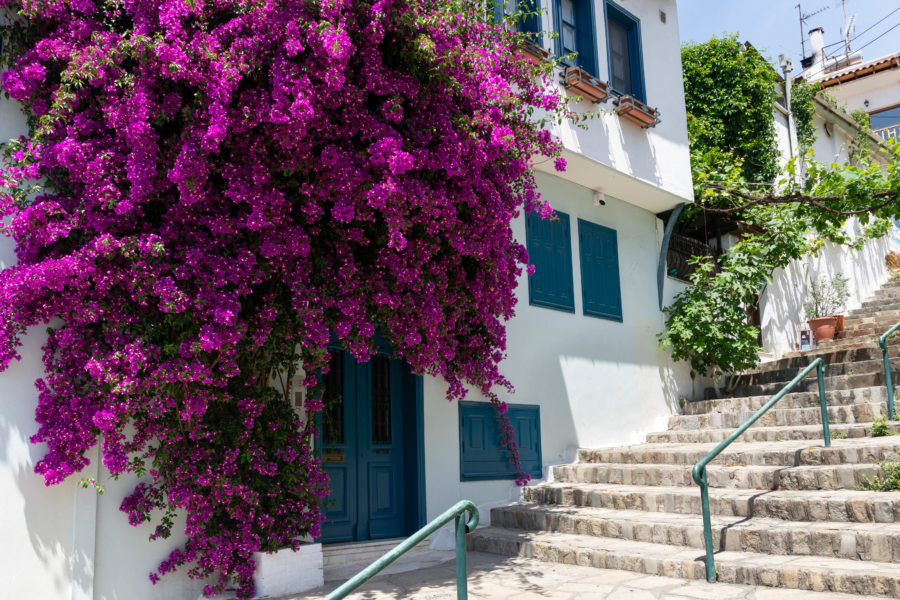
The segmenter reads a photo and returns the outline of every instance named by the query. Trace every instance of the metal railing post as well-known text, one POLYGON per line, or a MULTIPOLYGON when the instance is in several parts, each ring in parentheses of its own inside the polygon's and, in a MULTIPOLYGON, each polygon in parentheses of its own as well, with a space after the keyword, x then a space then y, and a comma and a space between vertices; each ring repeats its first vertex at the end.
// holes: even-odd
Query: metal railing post
POLYGON ((822 418, 824 439, 826 448, 831 445, 830 429, 828 420, 826 400, 824 380, 824 376, 826 368, 824 361, 821 361, 817 368, 817 377, 819 398, 822 418))
POLYGON ((467 600, 466 561, 466 546, 465 535, 475 530, 479 521, 479 514, 477 508, 471 501, 461 500, 453 506, 372 563, 349 580, 326 596, 324 600, 341 600, 430 535, 455 518, 457 569, 457 596, 459 600, 467 600))
POLYGON ((824 375, 826 367, 822 358, 816 358, 791 381, 741 425, 721 442, 700 461, 693 466, 692 473, 693 481, 701 488, 701 510, 703 519, 704 539, 706 554, 706 562, 707 580, 711 583, 715 581, 716 574, 708 492, 708 478, 706 467, 713 460, 728 446, 736 440, 766 412, 770 409, 813 370, 817 370, 818 387, 823 425, 823 435, 825 442, 825 446, 830 446, 831 442, 827 411, 825 400, 824 375))
POLYGON ((711 513, 708 495, 708 483, 706 469, 704 465, 700 474, 701 486, 701 506, 704 530, 704 539, 706 550, 706 561, 707 581, 711 583, 715 581, 716 577, 716 572, 714 560, 714 548, 712 536, 711 521, 711 513))
POLYGON ((882 350, 883 358, 883 362, 885 373, 885 383, 887 392, 888 404, 888 414, 891 421, 896 419, 894 407, 894 393, 887 341, 889 336, 900 328, 900 322, 899 322, 879 337, 879 343, 882 350))
POLYGON ((467 566, 466 543, 466 537, 467 530, 466 525, 466 521, 463 514, 456 516, 456 563, 457 597, 458 600, 467 600, 467 566))

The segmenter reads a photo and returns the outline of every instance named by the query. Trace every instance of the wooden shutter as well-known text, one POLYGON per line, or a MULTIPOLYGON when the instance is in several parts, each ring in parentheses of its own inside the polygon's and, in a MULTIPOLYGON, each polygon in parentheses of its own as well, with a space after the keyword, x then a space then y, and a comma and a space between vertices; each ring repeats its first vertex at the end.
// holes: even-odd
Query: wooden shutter
POLYGON ((529 304, 574 313, 574 301, 570 225, 570 216, 557 210, 557 221, 545 220, 535 213, 526 213, 526 245, 529 256, 529 262, 535 266, 535 273, 529 277, 529 304))
POLYGON ((583 311, 585 315, 593 316, 621 322, 623 318, 617 245, 617 235, 615 230, 579 219, 578 223, 579 243, 579 251, 581 266, 583 301, 583 311))
MULTIPOLYGON (((519 474, 513 470, 507 451, 502 445, 499 423, 495 409, 485 402, 461 401, 459 405, 460 464, 460 480, 515 479, 519 474)), ((523 470, 533 477, 540 477, 542 469, 540 436, 540 410, 538 406, 532 405, 513 404, 508 406, 508 415, 513 427, 523 470)))

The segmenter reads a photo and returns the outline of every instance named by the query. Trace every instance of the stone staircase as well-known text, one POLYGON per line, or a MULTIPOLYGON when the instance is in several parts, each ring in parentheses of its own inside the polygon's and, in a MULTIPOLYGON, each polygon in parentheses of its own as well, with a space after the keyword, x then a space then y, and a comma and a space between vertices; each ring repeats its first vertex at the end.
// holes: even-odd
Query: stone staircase
MULTIPOLYGON (((828 364, 825 380, 833 446, 824 447, 815 374, 811 374, 707 467, 718 582, 900 598, 900 493, 855 490, 881 471, 878 461, 900 461, 900 437, 871 437, 874 421, 887 414, 882 357, 876 337, 900 319, 900 283, 888 283, 870 300, 846 317, 844 336, 807 352, 790 354, 741 377, 733 398, 688 403, 683 414, 670 417, 668 431, 649 434, 645 444, 617 448, 580 450, 578 463, 554 467, 555 483, 524 488, 525 503, 491 510, 492 525, 468 536, 470 549, 512 556, 519 555, 548 561, 695 579, 706 577, 699 488, 691 481, 691 468, 817 356, 828 364)), ((900 335, 889 343, 893 381, 900 382, 900 335)), ((890 432, 900 434, 900 422, 887 422, 890 432)), ((900 386, 895 390, 900 411, 900 386)))

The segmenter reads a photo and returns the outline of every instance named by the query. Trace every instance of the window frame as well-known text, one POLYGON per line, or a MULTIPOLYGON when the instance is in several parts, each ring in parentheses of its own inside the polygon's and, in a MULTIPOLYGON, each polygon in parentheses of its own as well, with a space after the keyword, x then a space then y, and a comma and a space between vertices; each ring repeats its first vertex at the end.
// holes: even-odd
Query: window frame
POLYGON ((606 32, 607 58, 610 90, 617 95, 622 96, 629 95, 643 103, 647 103, 642 50, 642 37, 640 19, 617 4, 612 0, 603 0, 604 8, 604 20, 606 32), (623 90, 616 89, 613 82, 612 46, 609 31, 609 23, 611 19, 626 29, 629 55, 629 67, 632 89, 630 94, 623 90))
MULTIPOLYGON (((528 275, 528 289, 529 305, 575 314, 574 280, 572 247, 571 220, 569 215, 561 211, 555 211, 557 221, 549 221, 544 219, 537 213, 532 211, 525 214, 525 235, 526 247, 529 257, 529 262, 535 266, 537 272, 533 275, 528 275), (567 273, 562 274, 562 279, 568 279, 564 282, 568 285, 569 302, 558 301, 544 297, 540 297, 540 293, 535 289, 536 282, 535 278, 541 267, 536 260, 540 254, 535 244, 539 243, 535 239, 531 229, 537 225, 556 224, 565 228, 564 236, 567 242, 562 249, 564 256, 560 257, 563 266, 567 266, 567 273)), ((559 296, 561 288, 557 288, 553 291, 559 296)), ((549 268, 553 265, 543 265, 543 268, 549 268)))
MULTIPOLYGON (((575 35, 575 44, 577 52, 574 62, 563 60, 563 64, 570 66, 577 66, 593 77, 599 76, 599 63, 597 53, 597 40, 596 17, 594 5, 594 0, 571 0, 573 5, 573 12, 575 35)), ((553 0, 553 28, 556 33, 555 46, 556 55, 562 59, 565 53, 562 44, 562 19, 561 0, 553 0)))

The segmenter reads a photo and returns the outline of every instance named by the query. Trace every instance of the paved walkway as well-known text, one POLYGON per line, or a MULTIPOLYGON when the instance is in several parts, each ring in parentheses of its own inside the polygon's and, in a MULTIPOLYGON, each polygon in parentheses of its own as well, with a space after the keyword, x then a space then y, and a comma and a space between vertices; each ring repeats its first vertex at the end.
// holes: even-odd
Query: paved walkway
MULTIPOLYGON (((468 597, 472 600, 861 600, 867 596, 810 592, 728 584, 717 584, 615 570, 606 570, 545 562, 521 558, 510 558, 484 553, 470 553, 468 558, 469 574, 468 597)), ((355 600, 452 600, 456 599, 455 576, 455 558, 439 564, 400 572, 395 571, 375 577, 348 598, 355 600)), ((321 598, 341 583, 335 582, 303 595, 287 597, 283 600, 311 600, 321 598)))

